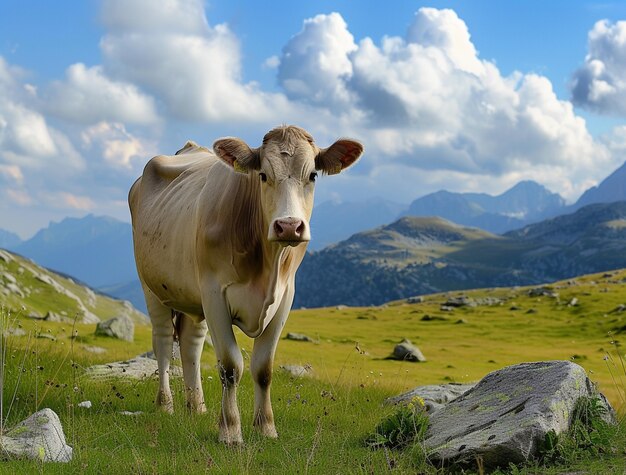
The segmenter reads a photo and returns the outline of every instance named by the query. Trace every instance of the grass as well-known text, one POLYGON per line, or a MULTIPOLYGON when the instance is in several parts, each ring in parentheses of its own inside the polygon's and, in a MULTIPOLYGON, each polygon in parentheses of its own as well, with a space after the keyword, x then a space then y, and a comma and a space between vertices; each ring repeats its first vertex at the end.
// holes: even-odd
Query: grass
MULTIPOLYGON (((246 371, 239 391, 245 446, 231 449, 217 443, 217 422, 221 393, 213 349, 206 349, 201 360, 208 414, 193 417, 184 410, 182 379, 173 380, 176 414, 170 417, 155 410, 156 378, 142 381, 92 381, 84 376, 84 367, 131 358, 151 348, 150 328, 136 325, 134 343, 93 336, 94 325, 42 322, 24 318, 21 314, 3 312, 2 341, 2 421, 7 429, 40 408, 49 407, 60 415, 69 445, 74 446, 74 460, 68 464, 40 464, 36 462, 13 461, 0 463, 0 473, 283 473, 442 473, 427 465, 418 444, 401 451, 388 448, 373 451, 365 441, 380 421, 393 416, 395 409, 381 405, 385 398, 424 384, 476 381, 492 370, 524 361, 571 359, 584 366, 615 407, 623 411, 626 399, 621 328, 626 325, 626 313, 614 310, 626 302, 626 271, 577 278, 575 286, 564 281, 551 286, 560 298, 528 296, 526 288, 490 289, 462 292, 475 299, 490 297, 500 299, 502 304, 442 311, 447 295, 427 296, 422 304, 395 302, 383 307, 294 310, 284 331, 306 333, 318 343, 280 341, 275 364, 311 364, 315 379, 294 379, 276 370, 272 394, 279 440, 264 440, 251 430, 253 395, 251 378, 246 371), (425 363, 404 363, 385 359, 403 337, 415 342, 429 360, 425 363), (20 325, 29 335, 16 338, 3 330, 20 325), (105 347, 105 354, 89 353, 87 346, 105 347), (56 342, 35 337, 44 332, 57 337, 56 342), (76 407, 83 400, 93 401, 91 410, 76 407), (144 412, 137 416, 120 415, 123 410, 144 412), (421 320, 427 314, 444 320, 421 320), (579 300, 576 306, 567 305, 574 297, 579 300)), ((623 473, 626 425, 622 422, 610 435, 611 449, 591 455, 584 451, 556 461, 560 468, 547 468, 541 465, 509 469, 509 473, 556 473, 564 467, 599 473, 623 473)), ((238 334, 247 367, 253 342, 238 334)))

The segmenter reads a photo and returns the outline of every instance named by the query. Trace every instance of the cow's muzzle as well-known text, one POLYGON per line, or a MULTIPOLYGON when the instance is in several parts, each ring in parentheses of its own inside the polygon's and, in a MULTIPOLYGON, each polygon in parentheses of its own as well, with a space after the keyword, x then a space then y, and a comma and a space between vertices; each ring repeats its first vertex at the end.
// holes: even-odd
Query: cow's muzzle
POLYGON ((307 223, 301 219, 290 217, 275 219, 270 229, 269 241, 276 241, 286 245, 295 245, 310 240, 310 234, 307 223))

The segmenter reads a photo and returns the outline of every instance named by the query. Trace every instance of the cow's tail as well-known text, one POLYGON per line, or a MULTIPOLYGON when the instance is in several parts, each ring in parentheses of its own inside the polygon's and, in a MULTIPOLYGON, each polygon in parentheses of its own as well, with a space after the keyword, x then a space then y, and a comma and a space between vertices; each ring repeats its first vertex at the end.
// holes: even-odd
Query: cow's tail
POLYGON ((184 316, 184 314, 175 310, 172 310, 172 316, 174 332, 174 339, 175 341, 179 341, 179 336, 181 331, 181 327, 184 316))

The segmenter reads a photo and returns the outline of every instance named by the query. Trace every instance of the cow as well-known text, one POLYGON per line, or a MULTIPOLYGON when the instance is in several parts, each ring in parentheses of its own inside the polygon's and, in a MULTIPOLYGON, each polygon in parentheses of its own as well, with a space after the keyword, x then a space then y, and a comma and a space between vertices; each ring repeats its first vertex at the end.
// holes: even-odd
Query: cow
POLYGON ((252 148, 239 138, 223 138, 216 141, 212 151, 190 141, 173 156, 159 155, 148 161, 141 176, 130 189, 129 196, 136 264, 152 325, 152 344, 158 363, 159 385, 156 402, 163 411, 173 413, 173 402, 169 384, 169 370, 174 338, 179 340, 187 405, 192 412, 206 413, 200 373, 200 358, 207 328, 212 336, 220 379, 223 387, 221 412, 219 420, 219 440, 228 444, 242 444, 240 417, 235 394, 245 366, 233 332, 233 324, 254 340, 250 369, 254 384, 254 427, 265 437, 277 438, 270 396, 273 362, 276 346, 292 305, 295 289, 295 274, 305 254, 311 235, 309 224, 312 212, 315 182, 318 172, 333 176, 352 165, 362 154, 363 146, 355 140, 341 139, 320 150, 308 132, 296 126, 281 126, 267 132, 259 148, 252 148))

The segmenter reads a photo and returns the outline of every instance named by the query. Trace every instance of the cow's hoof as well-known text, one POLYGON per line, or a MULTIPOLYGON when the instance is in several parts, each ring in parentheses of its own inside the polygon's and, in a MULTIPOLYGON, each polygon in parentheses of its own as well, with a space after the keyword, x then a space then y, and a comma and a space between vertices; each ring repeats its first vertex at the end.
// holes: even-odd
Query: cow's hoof
POLYGON ((222 428, 220 428, 219 438, 219 442, 223 443, 229 446, 238 446, 243 444, 243 440, 241 430, 229 430, 222 428))
POLYGON ((172 395, 168 395, 161 391, 158 392, 156 403, 158 408, 163 412, 170 414, 174 414, 174 409, 173 400, 171 396, 172 395))
POLYGON ((273 424, 260 424, 255 426, 256 430, 263 436, 269 438, 274 439, 278 438, 278 434, 273 424))

